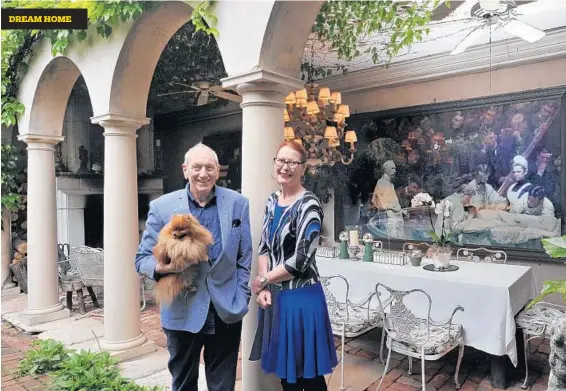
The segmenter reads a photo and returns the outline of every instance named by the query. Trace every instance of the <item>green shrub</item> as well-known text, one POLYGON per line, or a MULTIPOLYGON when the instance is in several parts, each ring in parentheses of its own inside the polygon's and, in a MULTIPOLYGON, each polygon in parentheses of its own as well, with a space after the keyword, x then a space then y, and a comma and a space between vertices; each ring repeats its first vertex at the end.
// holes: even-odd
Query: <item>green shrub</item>
POLYGON ((32 342, 32 346, 37 347, 27 351, 25 357, 19 364, 16 374, 18 376, 28 376, 35 377, 39 375, 59 369, 62 363, 69 358, 70 351, 60 342, 48 339, 49 340, 36 340, 32 342))

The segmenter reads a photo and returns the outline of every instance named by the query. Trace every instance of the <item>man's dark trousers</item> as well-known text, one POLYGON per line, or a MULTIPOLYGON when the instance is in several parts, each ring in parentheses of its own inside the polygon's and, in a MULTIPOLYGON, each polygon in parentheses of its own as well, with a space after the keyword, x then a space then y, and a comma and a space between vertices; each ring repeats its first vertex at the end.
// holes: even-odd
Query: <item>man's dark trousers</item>
POLYGON ((201 350, 204 346, 205 372, 209 391, 234 391, 239 348, 241 337, 242 321, 232 324, 225 324, 215 312, 215 334, 206 334, 202 331, 196 334, 184 331, 177 331, 164 329, 167 339, 167 346, 170 356, 168 367, 173 379, 172 391, 198 391, 198 376, 201 350))

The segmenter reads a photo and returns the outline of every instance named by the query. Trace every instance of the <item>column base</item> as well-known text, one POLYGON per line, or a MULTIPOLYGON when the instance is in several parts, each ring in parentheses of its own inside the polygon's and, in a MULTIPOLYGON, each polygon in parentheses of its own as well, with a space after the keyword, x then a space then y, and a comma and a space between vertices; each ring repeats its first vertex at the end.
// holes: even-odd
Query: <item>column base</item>
MULTIPOLYGON (((132 347, 119 350, 110 350, 106 348, 107 342, 106 344, 104 340, 100 341, 100 347, 105 350, 108 351, 113 358, 121 362, 145 355, 153 352, 157 350, 158 347, 153 340, 147 340, 144 334, 140 334, 143 338, 143 344, 132 347)), ((112 343, 112 348, 116 347, 114 343, 112 343)))
POLYGON ((34 326, 40 324, 51 322, 62 319, 70 317, 70 313, 69 309, 65 308, 60 304, 56 305, 58 306, 48 307, 50 312, 43 312, 48 309, 32 310, 27 309, 21 312, 18 317, 23 324, 27 326, 34 326))
POLYGON ((145 334, 141 333, 139 335, 133 338, 127 340, 117 341, 109 341, 104 338, 100 341, 101 348, 108 351, 112 352, 119 351, 123 351, 135 348, 144 344, 147 340, 145 334))

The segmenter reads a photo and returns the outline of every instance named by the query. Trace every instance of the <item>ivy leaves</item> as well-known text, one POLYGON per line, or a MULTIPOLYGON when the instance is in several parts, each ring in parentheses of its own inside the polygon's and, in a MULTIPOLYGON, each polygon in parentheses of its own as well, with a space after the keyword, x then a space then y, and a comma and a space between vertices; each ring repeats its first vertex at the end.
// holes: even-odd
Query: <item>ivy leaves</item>
MULTIPOLYGON (((18 117, 24 113, 24 106, 17 100, 18 84, 27 71, 32 52, 31 51, 33 44, 45 37, 51 42, 51 55, 65 54, 74 41, 83 42, 87 37, 87 30, 2 30, 1 64, 2 76, 2 108, 1 121, 2 125, 9 126, 16 124, 18 117)), ((112 26, 124 22, 138 18, 143 12, 155 6, 157 2, 123 1, 118 0, 98 1, 76 1, 58 0, 44 1, 12 0, 3 2, 3 7, 10 8, 86 8, 89 16, 89 25, 95 26, 95 31, 104 38, 108 38, 112 32, 112 26)))
POLYGON ((429 31, 425 26, 430 22, 433 10, 438 6, 441 0, 423 0, 419 2, 402 2, 391 0, 369 1, 328 1, 324 3, 317 17, 312 30, 319 40, 327 44, 336 51, 339 59, 350 61, 365 53, 370 53, 374 64, 384 60, 386 64, 404 48, 409 47, 414 43, 422 40, 429 31), (383 43, 379 45, 367 45, 368 39, 377 35, 383 38, 383 43))
POLYGON ((193 35, 201 31, 208 35, 212 35, 217 39, 219 35, 218 29, 214 27, 208 27, 217 25, 218 21, 217 17, 214 15, 210 9, 214 2, 214 0, 210 0, 199 3, 193 10, 191 16, 191 20, 195 28, 193 35))

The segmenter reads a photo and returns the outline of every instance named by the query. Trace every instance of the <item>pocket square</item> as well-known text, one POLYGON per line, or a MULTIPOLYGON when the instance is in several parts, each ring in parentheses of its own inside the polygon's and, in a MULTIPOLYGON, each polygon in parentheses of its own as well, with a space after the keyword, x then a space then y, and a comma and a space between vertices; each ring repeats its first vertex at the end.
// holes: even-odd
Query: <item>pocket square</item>
POLYGON ((236 219, 234 220, 233 220, 232 224, 232 228, 240 227, 241 223, 240 219, 236 219))

